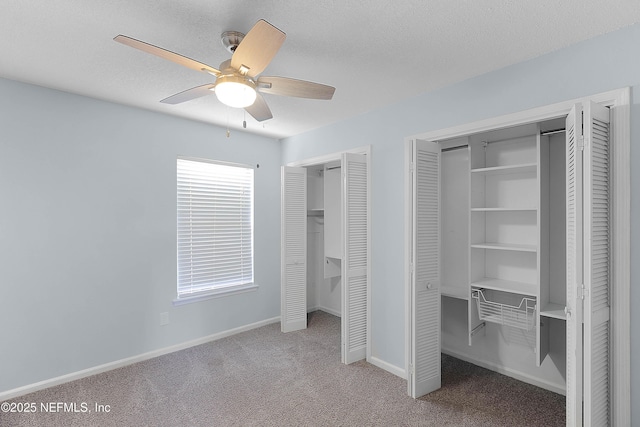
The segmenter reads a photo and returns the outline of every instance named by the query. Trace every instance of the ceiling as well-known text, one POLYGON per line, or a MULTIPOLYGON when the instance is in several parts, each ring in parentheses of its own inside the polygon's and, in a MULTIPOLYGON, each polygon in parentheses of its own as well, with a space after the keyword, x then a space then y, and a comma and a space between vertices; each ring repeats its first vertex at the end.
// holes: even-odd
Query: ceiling
POLYGON ((275 138, 291 136, 490 71, 534 57, 640 21, 640 9, 637 0, 521 0, 400 0, 392 3, 387 0, 313 0, 251 0, 3 0, 0 15, 0 76, 11 79, 238 129, 246 117, 247 131, 275 138), (194 71, 112 41, 115 35, 124 34, 167 49, 216 67, 231 56, 220 43, 220 34, 227 30, 247 32, 260 19, 264 19, 286 32, 287 38, 275 58, 262 74, 308 80, 337 87, 332 101, 311 100, 264 95, 274 115, 274 119, 259 123, 243 111, 223 106, 213 95, 176 105, 160 104, 159 100, 192 87, 213 82, 212 76, 194 71))

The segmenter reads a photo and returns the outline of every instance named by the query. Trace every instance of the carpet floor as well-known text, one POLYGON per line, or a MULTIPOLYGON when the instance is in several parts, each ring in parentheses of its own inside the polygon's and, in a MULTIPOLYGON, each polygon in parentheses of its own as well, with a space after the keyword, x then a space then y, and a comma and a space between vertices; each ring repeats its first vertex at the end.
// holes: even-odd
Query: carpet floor
POLYGON ((557 426, 565 426, 565 400, 563 396, 538 388, 445 355, 442 359, 443 388, 420 399, 408 398, 406 381, 364 361, 346 365, 340 364, 340 318, 318 311, 309 314, 308 330, 281 334, 279 324, 274 324, 93 376, 43 390, 7 402, 12 406, 36 404, 34 413, 0 413, 0 426, 557 426))

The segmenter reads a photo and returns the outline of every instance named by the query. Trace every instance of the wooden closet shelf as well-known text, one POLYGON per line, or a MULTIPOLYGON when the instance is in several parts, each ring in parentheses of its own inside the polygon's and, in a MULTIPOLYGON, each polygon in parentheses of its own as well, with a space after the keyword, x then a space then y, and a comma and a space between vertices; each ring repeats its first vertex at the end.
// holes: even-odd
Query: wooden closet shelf
POLYGON ((527 163, 525 164, 509 165, 501 166, 487 167, 471 169, 471 174, 488 175, 500 175, 504 174, 527 173, 533 173, 537 172, 537 163, 527 163))
POLYGON ((443 284, 441 287, 441 295, 444 296, 460 299, 467 300, 469 299, 469 290, 468 285, 463 287, 459 286, 447 285, 443 284))
POLYGON ((540 311, 540 315, 545 317, 554 318, 562 320, 566 320, 565 307, 564 305, 553 303, 547 303, 540 311))
POLYGON ((538 211, 536 207, 476 207, 471 209, 472 212, 506 212, 515 211, 534 212, 538 211))
POLYGON ((481 249, 500 250, 509 251, 532 252, 537 252, 537 245, 515 244, 493 243, 477 243, 475 244, 470 244, 471 248, 481 249))

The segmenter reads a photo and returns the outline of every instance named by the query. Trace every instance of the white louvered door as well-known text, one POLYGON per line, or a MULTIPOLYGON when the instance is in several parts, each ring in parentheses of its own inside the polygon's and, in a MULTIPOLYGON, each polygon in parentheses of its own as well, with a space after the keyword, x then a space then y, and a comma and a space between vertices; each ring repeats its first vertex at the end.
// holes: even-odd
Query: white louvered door
POLYGON ((365 155, 348 153, 343 153, 342 157, 343 191, 342 213, 343 235, 343 251, 342 274, 343 283, 342 292, 342 362, 348 364, 365 358, 367 345, 367 307, 369 272, 368 260, 369 244, 368 240, 369 228, 368 216, 369 208, 367 160, 365 155))
POLYGON ((282 219, 281 228, 281 332, 288 332, 307 328, 306 262, 307 258, 307 217, 307 189, 306 168, 283 167, 281 173, 281 215, 282 219))
POLYGON ((425 141, 414 141, 412 160, 412 184, 413 188, 412 215, 411 284, 410 306, 411 314, 410 322, 411 346, 409 365, 409 391, 412 397, 416 398, 441 388, 441 356, 440 352, 441 316, 440 273, 440 149, 438 144, 425 141))
POLYGON ((579 292, 582 282, 582 158, 583 152, 580 148, 582 136, 582 110, 581 105, 575 105, 566 119, 566 248, 567 263, 566 272, 567 276, 566 337, 567 346, 566 363, 566 416, 567 426, 575 426, 582 425, 582 302, 579 292))
POLYGON ((584 106, 583 124, 584 132, 584 177, 583 181, 584 195, 584 283, 585 287, 584 308, 584 398, 584 426, 599 426, 610 425, 610 375, 609 358, 610 336, 610 225, 609 136, 609 109, 598 104, 591 102, 584 106))
POLYGON ((609 351, 610 343, 610 192, 609 108, 590 102, 583 106, 576 105, 567 118, 567 313, 567 353, 566 370, 567 392, 567 426, 602 426, 611 424, 610 379, 609 351))

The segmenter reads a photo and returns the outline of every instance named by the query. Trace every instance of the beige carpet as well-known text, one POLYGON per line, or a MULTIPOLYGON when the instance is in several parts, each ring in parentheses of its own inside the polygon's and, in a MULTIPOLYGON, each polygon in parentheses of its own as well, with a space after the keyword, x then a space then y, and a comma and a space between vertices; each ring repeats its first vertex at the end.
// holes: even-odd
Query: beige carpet
POLYGON ((360 362, 347 366, 340 363, 340 319, 321 311, 309 314, 309 329, 282 335, 279 324, 275 324, 14 399, 9 403, 36 404, 37 412, 32 414, 0 413, 0 426, 511 426, 565 426, 565 408, 564 397, 443 355, 443 389, 415 401, 406 395, 406 381, 365 362, 360 362), (42 405, 52 407, 60 412, 43 412, 42 405), (96 404, 101 406, 110 412, 96 412, 96 404), (67 408, 56 405, 66 402, 67 408))

